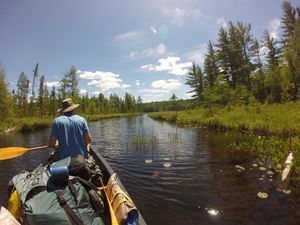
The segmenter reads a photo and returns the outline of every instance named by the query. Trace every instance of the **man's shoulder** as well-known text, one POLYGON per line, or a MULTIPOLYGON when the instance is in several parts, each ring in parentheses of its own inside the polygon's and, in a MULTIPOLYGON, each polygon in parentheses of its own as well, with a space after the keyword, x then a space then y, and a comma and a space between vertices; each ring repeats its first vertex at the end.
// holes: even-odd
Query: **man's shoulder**
POLYGON ((80 121, 85 121, 85 118, 79 115, 74 115, 73 114, 72 119, 80 121))

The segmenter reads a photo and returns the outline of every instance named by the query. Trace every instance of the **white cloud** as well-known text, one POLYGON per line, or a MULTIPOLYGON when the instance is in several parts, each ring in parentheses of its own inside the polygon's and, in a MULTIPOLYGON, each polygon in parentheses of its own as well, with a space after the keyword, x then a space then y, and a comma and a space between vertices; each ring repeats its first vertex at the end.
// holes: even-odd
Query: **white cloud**
POLYGON ((176 7, 176 8, 161 7, 161 8, 163 15, 173 23, 178 25, 181 26, 187 21, 190 21, 191 19, 198 20, 203 16, 200 10, 194 9, 189 9, 176 7))
POLYGON ((169 90, 159 89, 142 89, 140 90, 138 91, 142 93, 147 93, 143 95, 150 95, 148 94, 155 95, 160 94, 160 95, 171 92, 169 90))
POLYGON ((57 87, 61 84, 60 83, 59 81, 56 81, 52 82, 46 82, 47 87, 54 87, 52 86, 57 87))
POLYGON ((161 55, 163 55, 167 54, 167 52, 166 47, 164 43, 160 43, 159 45, 153 48, 149 48, 142 50, 131 51, 128 55, 123 58, 126 60, 136 60, 149 57, 161 57, 161 55))
POLYGON ((97 96, 102 92, 98 91, 94 91, 93 93, 92 91, 92 96, 97 96))
POLYGON ((221 18, 217 18, 217 25, 223 27, 223 28, 227 28, 228 26, 228 25, 225 18, 223 17, 219 17, 221 18))
POLYGON ((119 74, 117 74, 110 72, 97 71, 93 72, 89 71, 77 71, 78 74, 79 72, 79 77, 83 79, 92 80, 86 85, 90 86, 94 86, 100 88, 101 88, 102 91, 106 91, 111 89, 122 88, 127 88, 131 86, 132 85, 124 84, 122 79, 119 78, 119 74))
POLYGON ((196 47, 196 50, 188 52, 189 53, 184 54, 184 58, 185 57, 189 60, 196 63, 201 64, 203 64, 205 59, 205 55, 207 51, 207 44, 201 44, 196 47))
POLYGON ((118 42, 122 42, 127 41, 140 39, 142 35, 140 32, 136 31, 132 31, 130 32, 129 32, 117 35, 114 38, 113 36, 113 41, 118 42))
POLYGON ((265 58, 269 51, 269 49, 265 46, 264 46, 260 48, 259 52, 259 56, 263 58, 265 58))
POLYGON ((269 30, 271 36, 276 39, 279 37, 279 36, 278 32, 279 34, 280 25, 281 23, 279 18, 276 18, 271 21, 270 22, 268 26, 268 30, 269 30))
POLYGON ((182 84, 178 81, 180 80, 174 79, 169 79, 167 80, 158 80, 154 81, 151 83, 151 87, 155 88, 157 90, 167 90, 169 91, 179 89, 179 88, 182 84))
POLYGON ((140 86, 140 81, 138 80, 136 80, 135 83, 136 86, 140 86))
POLYGON ((150 30, 155 34, 157 34, 157 30, 152 26, 151 25, 150 30))
POLYGON ((138 92, 142 93, 143 101, 147 102, 152 101, 159 101, 163 99, 166 99, 169 94, 173 91, 179 89, 182 85, 179 80, 173 79, 170 79, 166 80, 157 80, 152 82, 151 84, 151 88, 138 90, 138 92))
POLYGON ((196 95, 196 92, 189 92, 184 94, 186 95, 184 96, 191 97, 193 96, 196 95))
MULTIPOLYGON (((192 21, 196 21, 199 23, 205 23, 209 18, 209 17, 203 14, 202 11, 193 6, 188 4, 184 1, 179 1, 176 7, 170 5, 166 5, 165 3, 156 4, 159 9, 162 13, 164 17, 172 23, 173 23, 179 26, 189 23, 192 21), (178 6, 181 5, 183 6, 178 6)), ((172 3, 172 5, 176 5, 174 4, 172 3)))
POLYGON ((163 72, 165 71, 172 74, 177 75, 185 75, 188 71, 187 67, 188 69, 192 64, 192 62, 178 63, 181 60, 180 57, 170 57, 169 55, 169 57, 158 60, 159 65, 149 64, 141 66, 141 69, 151 71, 159 72, 163 72))
POLYGON ((86 95, 87 94, 87 90, 85 89, 80 89, 79 92, 80 95, 86 95))
POLYGON ((152 56, 156 56, 157 55, 156 52, 156 48, 150 48, 140 51, 131 51, 128 56, 124 57, 124 59, 129 60, 136 60, 152 56))

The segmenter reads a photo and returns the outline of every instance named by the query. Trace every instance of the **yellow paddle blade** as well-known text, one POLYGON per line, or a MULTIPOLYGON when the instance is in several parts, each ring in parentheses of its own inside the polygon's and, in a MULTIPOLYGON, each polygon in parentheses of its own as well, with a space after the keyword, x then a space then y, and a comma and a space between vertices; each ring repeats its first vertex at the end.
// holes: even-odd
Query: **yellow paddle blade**
POLYGON ((0 160, 4 160, 14 158, 22 155, 31 150, 38 150, 47 148, 47 146, 42 146, 40 147, 30 148, 16 147, 12 147, 0 148, 0 160))
POLYGON ((22 155, 26 153, 28 150, 27 148, 17 147, 8 147, 6 148, 1 148, 0 151, 0 160, 2 160, 14 158, 22 155))

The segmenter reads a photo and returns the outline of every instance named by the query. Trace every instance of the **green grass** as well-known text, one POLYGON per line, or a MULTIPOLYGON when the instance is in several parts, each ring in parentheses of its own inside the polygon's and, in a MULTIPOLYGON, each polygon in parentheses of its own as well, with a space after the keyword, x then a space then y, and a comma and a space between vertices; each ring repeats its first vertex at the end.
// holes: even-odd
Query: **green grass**
POLYGON ((128 145, 130 147, 136 150, 139 150, 145 148, 149 148, 154 149, 158 142, 158 138, 154 135, 150 135, 152 136, 140 136, 132 137, 129 142, 128 145))
MULTIPOLYGON (((5 131, 9 129, 15 128, 15 131, 27 132, 39 130, 49 128, 51 125, 53 118, 49 117, 45 118, 35 117, 28 117, 24 118, 10 118, 0 123, 0 133, 5 131)), ((88 115, 84 115, 87 121, 91 122, 96 121, 103 119, 113 118, 117 118, 125 116, 133 116, 140 115, 140 113, 116 113, 112 114, 100 114, 88 115)))
POLYGON ((86 120, 91 122, 100 120, 104 119, 115 118, 123 117, 136 116, 142 114, 140 113, 112 113, 110 114, 99 114, 89 115, 85 115, 83 116, 87 119, 86 120))
POLYGON ((155 119, 167 121, 178 125, 207 128, 229 130, 246 131, 252 133, 263 135, 273 135, 286 137, 300 135, 300 103, 291 103, 271 105, 236 106, 225 107, 221 108, 217 107, 212 109, 205 108, 201 108, 193 110, 180 111, 176 112, 162 112, 149 114, 149 116, 155 119))
POLYGON ((258 136, 251 141, 235 144, 234 142, 232 145, 236 150, 247 151, 258 153, 263 158, 270 158, 274 166, 279 163, 283 164, 285 159, 291 150, 294 154, 294 168, 298 175, 300 175, 300 142, 299 138, 300 132, 300 102, 291 102, 283 104, 261 105, 242 106, 216 107, 211 109, 205 108, 201 108, 193 110, 180 111, 176 112, 163 112, 150 114, 148 115, 154 119, 161 120, 173 123, 182 126, 188 126, 208 129, 225 130, 232 130, 245 132, 258 136))

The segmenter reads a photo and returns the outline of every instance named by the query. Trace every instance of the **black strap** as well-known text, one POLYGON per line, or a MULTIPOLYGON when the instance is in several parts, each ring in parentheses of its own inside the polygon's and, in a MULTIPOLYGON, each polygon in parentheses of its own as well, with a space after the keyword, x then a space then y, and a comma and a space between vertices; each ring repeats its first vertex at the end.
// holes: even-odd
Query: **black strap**
POLYGON ((40 193, 41 192, 46 191, 47 189, 47 187, 45 186, 39 186, 32 188, 27 194, 25 199, 25 203, 26 202, 34 196, 40 193))
POLYGON ((84 179, 78 176, 76 176, 77 179, 80 183, 81 181, 81 183, 85 188, 89 190, 92 189, 96 191, 99 189, 93 184, 91 182, 84 179))
MULTIPOLYGON (((79 195, 78 189, 77 191, 74 185, 74 180, 70 180, 69 178, 68 183, 68 185, 69 189, 74 196, 74 198, 77 198, 79 195)), ((75 181, 76 183, 76 180, 75 181)))
POLYGON ((74 212, 69 206, 63 197, 61 192, 59 191, 54 192, 56 193, 57 199, 60 205, 64 210, 68 217, 72 225, 84 225, 84 224, 74 212))

